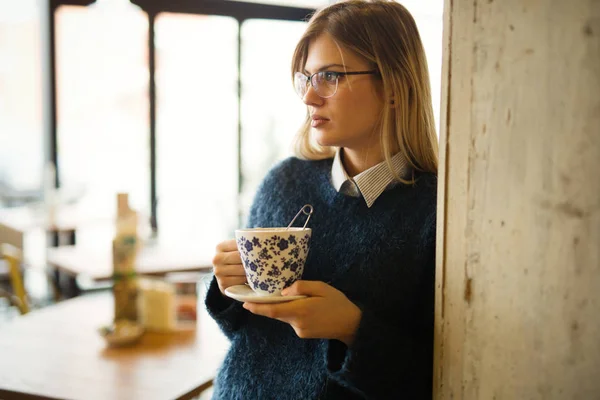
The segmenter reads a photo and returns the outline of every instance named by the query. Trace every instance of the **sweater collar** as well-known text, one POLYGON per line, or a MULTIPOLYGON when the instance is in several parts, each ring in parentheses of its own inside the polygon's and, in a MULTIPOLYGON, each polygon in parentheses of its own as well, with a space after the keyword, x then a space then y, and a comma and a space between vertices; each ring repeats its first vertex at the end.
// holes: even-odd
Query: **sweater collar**
MULTIPOLYGON (((342 154, 343 148, 339 148, 336 152, 331 171, 332 183, 335 189, 340 193, 354 197, 363 197, 369 209, 381 194, 387 189, 395 186, 394 176, 384 161, 364 171, 352 178, 347 173, 343 165, 342 158, 342 154)), ((407 169, 406 159, 401 153, 397 153, 392 158, 392 166, 395 172, 400 176, 404 176, 407 169)))

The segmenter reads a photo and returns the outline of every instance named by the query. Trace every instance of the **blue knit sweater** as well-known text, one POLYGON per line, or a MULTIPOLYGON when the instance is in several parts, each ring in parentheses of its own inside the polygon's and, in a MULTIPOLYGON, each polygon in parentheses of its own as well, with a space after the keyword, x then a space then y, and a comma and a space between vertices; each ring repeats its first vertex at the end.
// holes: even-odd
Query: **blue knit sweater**
POLYGON ((416 185, 399 185, 383 193, 371 208, 367 208, 364 200, 337 193, 330 181, 332 160, 308 161, 291 158, 282 162, 269 172, 258 191, 249 216, 249 227, 285 227, 304 204, 310 204, 315 208, 309 224, 313 231, 303 279, 325 281, 341 291, 363 311, 354 343, 349 347, 337 340, 317 339, 299 339, 289 324, 253 314, 242 308, 241 303, 222 297, 214 278, 208 291, 206 301, 207 308, 231 342, 231 347, 216 378, 214 399, 277 400, 341 399, 432 399, 436 192, 437 176, 430 174, 416 174, 416 185))

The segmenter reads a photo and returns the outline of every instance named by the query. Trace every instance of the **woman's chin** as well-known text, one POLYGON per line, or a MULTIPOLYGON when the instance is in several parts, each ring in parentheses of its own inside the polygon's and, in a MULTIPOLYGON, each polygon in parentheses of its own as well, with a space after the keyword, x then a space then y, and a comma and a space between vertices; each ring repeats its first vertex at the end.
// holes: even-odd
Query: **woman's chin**
POLYGON ((323 132, 318 132, 320 131, 313 130, 314 138, 317 143, 321 146, 326 147, 339 146, 339 140, 337 140, 333 137, 331 135, 323 134, 323 132))

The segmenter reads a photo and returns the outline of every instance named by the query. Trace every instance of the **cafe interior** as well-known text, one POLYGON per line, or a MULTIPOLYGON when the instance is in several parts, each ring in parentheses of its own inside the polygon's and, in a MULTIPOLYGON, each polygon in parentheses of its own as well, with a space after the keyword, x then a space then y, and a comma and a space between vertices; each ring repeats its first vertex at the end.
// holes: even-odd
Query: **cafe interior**
MULTIPOLYGON (((0 0, 0 398, 138 399, 210 399, 212 381, 229 344, 204 309, 202 295, 211 278, 213 253, 216 243, 233 237, 234 229, 244 226, 254 193, 268 169, 291 154, 292 139, 305 116, 305 107, 294 92, 289 70, 292 52, 313 10, 336 1, 311 0, 0 0), (138 325, 115 327, 116 315, 130 312, 137 316, 138 325), (119 247, 123 237, 135 237, 133 248, 119 247), (135 304, 131 304, 131 276, 135 276, 135 304)), ((442 54, 442 1, 399 0, 411 11, 419 27, 428 58, 436 120, 439 121, 439 101, 442 54)))

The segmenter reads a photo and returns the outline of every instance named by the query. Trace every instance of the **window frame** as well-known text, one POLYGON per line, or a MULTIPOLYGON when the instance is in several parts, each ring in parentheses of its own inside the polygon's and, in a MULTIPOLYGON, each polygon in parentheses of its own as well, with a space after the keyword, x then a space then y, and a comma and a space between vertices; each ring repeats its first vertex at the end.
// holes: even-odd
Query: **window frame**
MULTIPOLYGON (((155 22, 157 15, 164 12, 211 16, 216 15, 234 18, 238 22, 237 83, 237 112, 238 116, 237 137, 238 185, 237 193, 239 198, 243 187, 242 160, 241 83, 241 58, 242 47, 241 38, 242 24, 249 19, 261 19, 291 21, 307 21, 314 12, 314 8, 306 8, 234 1, 212 0, 130 0, 132 4, 137 5, 148 15, 148 39, 149 101, 149 133, 150 155, 150 197, 152 229, 154 233, 158 232, 157 203, 156 138, 156 89, 155 74, 156 70, 155 27, 155 22)), ((48 43, 47 55, 48 59, 48 70, 44 72, 48 83, 49 92, 47 105, 48 113, 48 137, 46 153, 48 160, 56 165, 55 184, 56 189, 60 187, 60 166, 58 156, 57 117, 56 37, 56 23, 55 18, 57 9, 61 6, 90 6, 96 0, 51 0, 47 15, 48 43)), ((238 219, 241 219, 242 211, 238 211, 238 219)))

